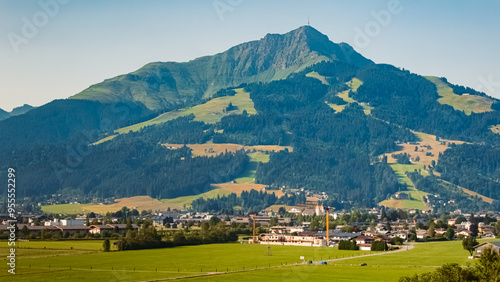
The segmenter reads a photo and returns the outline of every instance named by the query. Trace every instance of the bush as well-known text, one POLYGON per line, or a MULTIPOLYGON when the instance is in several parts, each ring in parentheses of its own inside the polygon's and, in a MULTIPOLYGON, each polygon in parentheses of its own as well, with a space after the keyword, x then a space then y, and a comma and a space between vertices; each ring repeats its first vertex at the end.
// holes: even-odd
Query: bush
POLYGON ((109 252, 110 250, 110 241, 109 239, 105 239, 103 243, 103 251, 105 252, 109 252))
POLYGON ((371 246, 371 251, 384 251, 388 249, 385 241, 374 241, 371 246))
POLYGON ((357 245, 355 241, 351 240, 347 241, 340 241, 339 244, 338 249, 341 250, 359 250, 359 246, 357 245))

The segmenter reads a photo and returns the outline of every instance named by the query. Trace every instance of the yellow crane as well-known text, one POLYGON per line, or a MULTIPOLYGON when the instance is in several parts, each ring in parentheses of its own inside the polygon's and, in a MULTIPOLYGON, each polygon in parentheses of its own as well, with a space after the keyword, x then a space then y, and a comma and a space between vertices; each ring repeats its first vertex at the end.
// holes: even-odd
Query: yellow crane
POLYGON ((329 245, 329 207, 325 207, 324 209, 326 210, 326 238, 327 248, 329 245))

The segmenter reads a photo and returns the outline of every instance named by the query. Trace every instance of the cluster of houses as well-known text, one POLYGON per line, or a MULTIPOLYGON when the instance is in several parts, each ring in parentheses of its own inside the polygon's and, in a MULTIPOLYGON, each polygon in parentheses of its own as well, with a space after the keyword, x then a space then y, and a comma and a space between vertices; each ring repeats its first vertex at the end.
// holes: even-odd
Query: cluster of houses
MULTIPOLYGON (((258 238, 258 243, 270 245, 288 245, 297 246, 320 247, 324 247, 328 246, 332 247, 342 241, 347 241, 352 240, 356 242, 360 250, 371 250, 372 243, 376 241, 383 241, 390 244, 393 237, 401 235, 399 234, 378 234, 371 232, 343 232, 337 229, 328 231, 328 238, 326 231, 320 231, 316 232, 310 231, 305 231, 303 227, 274 226, 270 228, 270 233, 260 234, 258 238)), ((407 234, 403 233, 404 237, 406 238, 407 234)))
MULTIPOLYGON (((139 227, 135 224, 127 227, 127 224, 114 223, 98 225, 85 225, 86 220, 82 218, 78 219, 59 219, 47 220, 43 222, 43 225, 33 225, 33 217, 28 220, 24 220, 21 217, 20 222, 26 222, 17 224, 17 228, 21 231, 26 230, 31 234, 36 236, 40 236, 42 231, 49 232, 58 232, 58 231, 71 236, 77 234, 80 236, 84 236, 88 234, 103 234, 110 235, 115 234, 125 235, 128 230, 138 231, 139 227)), ((9 219, 3 219, 2 223, 0 226, 0 232, 8 230, 9 225, 7 221, 9 219)))
MULTIPOLYGON (((258 242, 262 244, 272 244, 306 246, 332 246, 344 240, 355 240, 360 249, 369 249, 373 241, 381 240, 388 243, 395 237, 407 240, 410 234, 410 230, 415 229, 417 239, 424 240, 431 235, 426 227, 429 216, 413 216, 411 220, 383 221, 381 209, 374 209, 365 211, 378 217, 378 223, 368 222, 350 222, 349 226, 336 225, 335 230, 330 230, 328 243, 325 231, 311 231, 311 222, 295 221, 296 217, 284 216, 278 212, 270 210, 264 210, 254 216, 218 215, 173 210, 163 211, 157 211, 150 215, 154 225, 159 229, 171 228, 169 229, 183 228, 187 226, 198 225, 202 222, 210 221, 212 217, 217 216, 229 225, 234 223, 252 226, 254 221, 259 226, 269 228, 269 232, 258 235, 258 242), (355 232, 341 232, 348 230, 355 232)), ((30 232, 36 234, 43 230, 50 231, 60 231, 64 234, 69 235, 77 234, 81 236, 88 234, 125 234, 131 227, 121 223, 121 218, 112 218, 108 220, 109 224, 86 224, 88 220, 83 216, 72 219, 55 219, 37 215, 18 215, 18 230, 25 228, 30 232)), ((494 226, 480 221, 476 226, 467 220, 471 215, 462 214, 458 210, 453 219, 447 220, 446 225, 455 226, 455 237, 468 237, 476 234, 482 237, 495 237, 494 226), (456 221, 458 216, 462 217, 462 222, 456 221)), ((321 206, 308 205, 310 206, 291 208, 288 213, 302 216, 325 215, 327 211, 321 206)), ((0 231, 6 231, 8 226, 8 216, 0 214, 0 231)), ((330 212, 330 217, 334 220, 343 215, 349 214, 349 212, 337 212, 330 212)), ((435 236, 444 235, 447 230, 443 228, 434 228, 435 236)), ((490 214, 488 218, 500 220, 500 214, 490 214)), ((478 219, 485 218, 486 214, 478 213, 474 217, 478 219)), ((100 215, 96 215, 97 222, 104 222, 100 215)), ((132 224, 132 230, 139 230, 138 225, 132 224)), ((410 210, 409 214, 418 212, 410 210)), ((439 220, 435 220, 436 225, 439 220)))

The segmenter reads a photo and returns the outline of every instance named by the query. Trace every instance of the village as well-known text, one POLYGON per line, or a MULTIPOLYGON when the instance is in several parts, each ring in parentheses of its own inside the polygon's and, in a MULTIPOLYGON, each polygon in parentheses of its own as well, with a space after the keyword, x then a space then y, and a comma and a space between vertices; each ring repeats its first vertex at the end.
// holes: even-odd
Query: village
MULTIPOLYGON (((313 247, 337 247, 341 249, 348 245, 341 242, 356 242, 347 248, 358 250, 377 250, 374 245, 383 246, 383 250, 398 249, 406 242, 419 242, 449 240, 461 240, 468 237, 493 238, 500 235, 500 213, 490 213, 462 214, 460 210, 447 215, 434 215, 416 210, 396 210, 381 208, 347 211, 336 211, 327 207, 317 206, 295 207, 287 211, 282 207, 275 211, 268 209, 248 215, 232 215, 201 213, 176 210, 141 212, 125 208, 112 214, 101 215, 92 213, 67 217, 56 215, 19 214, 17 218, 17 227, 20 239, 29 240, 98 239, 111 238, 115 239, 126 236, 129 231, 137 233, 145 222, 149 222, 161 234, 198 230, 203 223, 223 222, 228 229, 239 231, 239 242, 273 245, 283 245, 313 247)), ((0 238, 6 238, 9 226, 8 215, 0 215, 0 238)))

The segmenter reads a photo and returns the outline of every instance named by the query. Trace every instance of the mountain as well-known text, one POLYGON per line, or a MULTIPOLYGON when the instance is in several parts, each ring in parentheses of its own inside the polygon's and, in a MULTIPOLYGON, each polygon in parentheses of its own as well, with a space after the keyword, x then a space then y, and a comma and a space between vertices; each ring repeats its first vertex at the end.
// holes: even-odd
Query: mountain
POLYGON ((96 84, 73 96, 72 99, 86 99, 104 102, 121 101, 131 101, 144 104, 149 110, 160 111, 173 105, 182 105, 210 97, 222 88, 238 86, 243 83, 264 82, 286 78, 291 74, 302 70, 316 63, 323 61, 337 61, 349 63, 358 66, 365 66, 373 63, 355 51, 352 47, 345 43, 335 44, 317 30, 309 26, 304 26, 285 34, 269 34, 260 40, 240 44, 224 52, 211 56, 202 57, 185 63, 165 62, 157 62, 149 64, 134 72, 106 80, 101 83, 96 84))
POLYGON ((10 114, 2 109, 0 109, 0 121, 8 118, 9 116, 10 118, 10 114))
POLYGON ((35 108, 27 104, 22 105, 24 106, 17 107, 13 109, 10 113, 0 109, 0 121, 4 120, 10 117, 15 116, 22 115, 35 108))
MULTIPOLYGON (((324 203, 337 208, 370 207, 381 204, 404 207, 404 203, 392 197, 400 191, 407 191, 413 198, 409 204, 444 212, 472 210, 500 210, 499 181, 500 105, 498 100, 472 89, 450 84, 445 78, 427 77, 386 64, 376 64, 357 53, 347 44, 336 44, 313 28, 306 26, 282 35, 268 34, 263 39, 238 45, 222 53, 196 59, 186 63, 151 63, 135 72, 106 80, 66 100, 58 100, 0 122, 2 141, 0 157, 24 172, 18 186, 24 187, 23 195, 37 201, 49 195, 65 192, 90 198, 126 197, 144 195, 159 199, 202 194, 211 189, 212 185, 225 182, 246 187, 249 182, 266 185, 272 189, 287 188, 327 194, 324 203), (436 203, 425 203, 419 191, 440 195, 436 203), (281 149, 271 153, 272 147, 281 149), (235 152, 233 148, 246 148, 235 152)), ((290 205, 303 204, 304 195, 289 193, 277 201, 290 205)), ((7 168, 0 167, 0 176, 7 168)))
POLYGON ((17 107, 13 109, 10 113, 10 116, 16 116, 24 114, 33 109, 34 109, 34 107, 27 104, 22 105, 24 106, 17 107))

